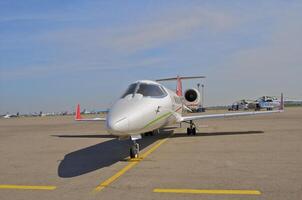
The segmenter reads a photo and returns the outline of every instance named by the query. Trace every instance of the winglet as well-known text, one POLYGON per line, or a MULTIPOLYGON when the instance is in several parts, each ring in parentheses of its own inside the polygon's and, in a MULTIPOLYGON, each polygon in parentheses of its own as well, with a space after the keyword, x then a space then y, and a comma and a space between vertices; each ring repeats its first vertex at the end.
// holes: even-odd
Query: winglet
POLYGON ((78 104, 76 110, 75 116, 75 120, 79 120, 82 119, 80 109, 80 104, 78 104))
POLYGON ((284 110, 284 100, 283 93, 281 93, 280 107, 279 110, 284 110))

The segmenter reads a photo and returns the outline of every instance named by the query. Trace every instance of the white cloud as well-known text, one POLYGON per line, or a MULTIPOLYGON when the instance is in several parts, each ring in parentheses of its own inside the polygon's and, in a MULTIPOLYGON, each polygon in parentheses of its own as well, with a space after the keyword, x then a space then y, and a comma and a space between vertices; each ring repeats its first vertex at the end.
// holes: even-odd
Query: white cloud
POLYGON ((302 37, 301 39, 302 31, 302 22, 295 16, 288 15, 285 19, 280 20, 266 45, 261 46, 250 49, 243 50, 236 53, 231 59, 231 69, 237 69, 239 68, 244 71, 251 76, 253 72, 257 71, 259 72, 258 76, 263 77, 270 75, 284 76, 289 77, 295 73, 299 71, 302 73, 302 37))
POLYGON ((279 95, 280 92, 284 92, 287 97, 292 98, 297 98, 302 99, 301 86, 302 62, 302 20, 301 22, 302 15, 294 9, 281 13, 276 13, 274 19, 275 23, 274 28, 268 40, 255 47, 245 49, 241 49, 222 62, 215 72, 213 69, 211 76, 212 82, 219 81, 224 87, 219 88, 215 83, 211 89, 211 100, 212 104, 230 103, 238 98, 256 97, 262 95, 279 95), (224 96, 223 100, 219 96, 224 96), (219 74, 217 72, 219 68, 219 74))
POLYGON ((54 64, 43 65, 25 66, 19 69, 11 69, 7 68, 0 71, 1 79, 3 81, 7 80, 11 80, 26 79, 31 78, 31 79, 43 77, 45 75, 49 75, 54 76, 58 74, 67 73, 65 74, 79 73, 85 71, 89 71, 112 70, 117 70, 123 68, 127 68, 131 69, 145 67, 143 68, 152 67, 162 64, 168 61, 164 58, 158 57, 150 57, 152 58, 136 59, 135 61, 131 60, 119 60, 112 62, 105 61, 101 62, 102 61, 96 62, 91 61, 86 63, 85 61, 76 63, 65 61, 66 62, 61 62, 54 64))
POLYGON ((154 47, 159 47, 167 43, 172 42, 191 37, 195 33, 204 29, 216 32, 219 31, 223 31, 227 30, 235 25, 238 21, 238 19, 235 19, 232 15, 221 12, 213 11, 209 11, 201 9, 195 9, 189 13, 177 12, 168 14, 160 17, 150 22, 148 21, 138 25, 132 26, 123 30, 121 30, 118 34, 114 34, 109 40, 110 44, 108 43, 112 48, 121 50, 129 52, 138 51, 148 49, 154 47))
MULTIPOLYGON (((33 42, 38 42, 46 47, 50 45, 56 47, 57 50, 54 58, 49 64, 43 65, 22 66, 15 70, 7 69, 1 73, 5 79, 15 79, 29 77, 36 77, 55 72, 63 72, 69 70, 74 72, 79 71, 99 70, 140 67, 162 66, 166 63, 170 66, 167 60, 171 59, 171 56, 167 57, 163 55, 153 56, 148 57, 144 56, 133 56, 137 52, 142 52, 154 47, 163 47, 169 43, 174 42, 184 42, 180 40, 190 39, 192 35, 204 30, 215 32, 221 32, 229 30, 238 24, 239 20, 227 12, 208 10, 200 8, 194 8, 196 9, 171 11, 150 19, 141 19, 139 23, 126 24, 122 27, 117 27, 113 26, 108 28, 93 27, 89 28, 69 28, 47 32, 33 38, 33 42)), ((34 18, 41 18, 41 16, 36 17, 34 18)))
POLYGON ((180 40, 189 38, 196 32, 204 30, 209 30, 215 32, 221 32, 229 29, 240 21, 229 13, 221 11, 204 10, 200 8, 188 10, 186 12, 178 10, 173 12, 171 11, 151 19, 142 19, 137 23, 128 23, 121 27, 98 28, 82 29, 67 29, 58 31, 50 32, 40 37, 41 41, 50 41, 62 45, 63 48, 67 47, 68 48, 79 47, 87 50, 96 48, 109 50, 128 55, 138 51, 142 51, 150 48, 163 46, 170 42, 175 42, 180 40))

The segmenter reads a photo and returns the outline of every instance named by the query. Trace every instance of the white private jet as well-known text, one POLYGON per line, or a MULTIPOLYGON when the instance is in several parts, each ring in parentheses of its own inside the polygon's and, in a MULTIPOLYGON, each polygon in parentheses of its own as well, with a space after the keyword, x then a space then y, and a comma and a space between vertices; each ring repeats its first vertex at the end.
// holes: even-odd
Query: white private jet
POLYGON ((276 108, 280 107, 281 103, 281 100, 279 100, 275 97, 269 96, 264 96, 262 97, 261 97, 256 100, 257 104, 257 105, 256 109, 259 110, 261 109, 274 110, 272 109, 276 108))
MULTIPOLYGON (((159 83, 154 81, 146 80, 140 80, 131 84, 121 98, 115 102, 109 110, 106 118, 98 118, 86 119, 81 117, 79 104, 77 107, 75 120, 80 121, 106 121, 106 128, 109 133, 120 138, 131 138, 133 145, 130 149, 130 158, 137 158, 139 153, 139 144, 135 141, 142 138, 141 134, 156 131, 167 126, 179 123, 185 122, 189 124, 187 131, 188 135, 196 135, 196 127, 194 123, 195 120, 200 120, 212 118, 238 117, 243 116, 267 114, 283 112, 283 103, 281 105, 279 110, 270 111, 248 112, 227 113, 221 114, 196 115, 192 116, 182 116, 182 111, 186 107, 184 99, 181 89, 181 79, 178 77, 174 79, 178 81, 176 93, 168 89, 159 83)), ((283 97, 281 97, 282 101, 283 101, 283 97)))
POLYGON ((19 117, 19 112, 16 114, 8 114, 7 112, 7 114, 2 117, 6 119, 12 118, 19 117))

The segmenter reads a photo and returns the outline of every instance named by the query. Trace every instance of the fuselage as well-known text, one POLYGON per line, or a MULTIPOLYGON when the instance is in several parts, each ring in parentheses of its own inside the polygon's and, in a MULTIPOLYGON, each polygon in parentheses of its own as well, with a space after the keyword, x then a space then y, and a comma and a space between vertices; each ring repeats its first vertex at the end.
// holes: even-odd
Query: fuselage
POLYGON ((260 108, 271 108, 271 109, 275 108, 280 107, 281 103, 278 99, 274 97, 264 96, 260 98, 256 101, 259 103, 260 108))
POLYGON ((168 125, 177 123, 183 108, 181 98, 172 91, 166 88, 162 85, 156 82, 144 80, 142 81, 138 81, 130 85, 128 89, 122 97, 113 104, 108 113, 106 121, 106 126, 109 133, 118 136, 127 136, 136 135, 159 129, 168 125))

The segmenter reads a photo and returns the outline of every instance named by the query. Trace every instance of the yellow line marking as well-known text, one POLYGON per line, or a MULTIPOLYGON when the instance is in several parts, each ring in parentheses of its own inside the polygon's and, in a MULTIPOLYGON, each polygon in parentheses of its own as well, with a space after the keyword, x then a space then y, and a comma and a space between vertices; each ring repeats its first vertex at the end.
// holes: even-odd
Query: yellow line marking
POLYGON ((151 148, 139 157, 139 159, 135 158, 136 159, 130 159, 130 163, 123 168, 115 174, 103 182, 98 185, 94 190, 94 192, 98 192, 102 190, 120 177, 137 164, 142 160, 145 158, 154 151, 161 145, 168 140, 167 139, 167 138, 159 140, 152 148, 151 148))
POLYGON ((153 190, 153 192, 160 193, 175 193, 192 194, 218 194, 235 195, 261 195, 261 192, 257 190, 207 190, 189 189, 163 189, 157 188, 153 190))
POLYGON ((22 185, 0 185, 0 189, 15 189, 30 190, 55 190, 56 188, 56 186, 38 186, 22 185))
POLYGON ((170 117, 168 116, 172 115, 172 112, 167 112, 169 113, 166 113, 156 118, 150 122, 146 125, 143 127, 146 128, 151 125, 160 120, 166 117, 170 117))
POLYGON ((156 144, 142 155, 139 157, 142 159, 146 158, 147 156, 153 152, 161 145, 168 140, 167 139, 166 137, 165 139, 158 140, 160 141, 156 144))
POLYGON ((127 158, 123 160, 129 162, 134 162, 144 160, 140 157, 136 158, 128 158, 130 157, 127 158))

